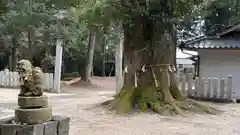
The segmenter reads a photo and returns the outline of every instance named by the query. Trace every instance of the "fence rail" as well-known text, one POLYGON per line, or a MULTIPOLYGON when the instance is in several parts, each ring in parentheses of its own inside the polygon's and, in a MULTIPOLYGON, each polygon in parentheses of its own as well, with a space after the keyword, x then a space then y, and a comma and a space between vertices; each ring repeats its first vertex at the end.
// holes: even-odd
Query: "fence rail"
POLYGON ((206 78, 201 78, 197 77, 194 79, 193 80, 193 75, 192 73, 188 73, 190 74, 179 76, 177 78, 179 86, 179 87, 182 91, 185 94, 189 97, 191 97, 201 99, 219 101, 217 100, 226 101, 231 101, 232 99, 232 81, 233 77, 230 75, 226 78, 228 79, 220 78, 222 79, 216 78, 210 78, 212 77, 206 78))
MULTIPOLYGON (((17 72, 13 72, 6 70, 2 71, 0 71, 0 87, 9 88, 19 88, 20 84, 19 79, 19 74, 17 72)), ((44 73, 44 78, 43 76, 44 83, 44 87, 45 91, 52 92, 53 88, 53 74, 51 73, 44 73)))

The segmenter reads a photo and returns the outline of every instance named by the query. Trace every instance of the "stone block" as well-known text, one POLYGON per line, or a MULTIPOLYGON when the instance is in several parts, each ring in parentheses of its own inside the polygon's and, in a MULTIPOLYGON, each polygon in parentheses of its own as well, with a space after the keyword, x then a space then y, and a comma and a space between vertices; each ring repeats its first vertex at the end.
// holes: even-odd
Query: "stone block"
POLYGON ((18 130, 16 135, 45 135, 43 133, 44 129, 44 125, 42 124, 39 124, 35 125, 25 125, 23 126, 18 130))
POLYGON ((21 108, 19 109, 34 108, 47 107, 48 105, 48 100, 47 96, 43 95, 44 96, 32 96, 28 97, 24 96, 19 96, 18 99, 18 106, 21 108))
POLYGON ((57 135, 69 135, 69 132, 66 133, 60 134, 57 135))
POLYGON ((0 120, 0 135, 5 135, 5 134, 9 135, 7 134, 11 135, 15 135, 17 131, 20 127, 20 125, 12 124, 8 124, 11 123, 11 121, 15 118, 13 117, 8 117, 10 118, 5 118, 0 120))
POLYGON ((57 130, 58 135, 61 135, 69 132, 70 126, 69 128, 70 118, 69 117, 55 116, 54 115, 52 120, 57 121, 58 121, 58 125, 57 130))
POLYGON ((2 124, 6 124, 12 122, 10 121, 14 120, 14 117, 7 117, 9 118, 0 119, 0 126, 2 124))
POLYGON ((48 121, 50 122, 45 122, 44 125, 44 130, 43 133, 44 131, 44 135, 57 135, 57 131, 58 121, 48 121))
POLYGON ((50 121, 52 118, 52 108, 50 107, 45 107, 45 108, 29 109, 15 109, 15 117, 17 122, 26 123, 30 125, 38 124, 46 122, 46 121, 50 121))
POLYGON ((44 124, 43 126, 43 124, 33 125, 23 125, 12 123, 13 119, 13 118, 14 117, 0 120, 0 135, 43 135, 44 124))
POLYGON ((1 131, 0 135, 17 135, 18 130, 21 129, 21 125, 13 124, 1 124, 0 127, 1 131))
POLYGON ((53 116, 52 121, 45 122, 40 124, 28 125, 23 124, 21 125, 17 123, 14 122, 14 117, 4 119, 0 120, 0 135, 69 135, 69 126, 70 118, 68 117, 57 116, 53 116))

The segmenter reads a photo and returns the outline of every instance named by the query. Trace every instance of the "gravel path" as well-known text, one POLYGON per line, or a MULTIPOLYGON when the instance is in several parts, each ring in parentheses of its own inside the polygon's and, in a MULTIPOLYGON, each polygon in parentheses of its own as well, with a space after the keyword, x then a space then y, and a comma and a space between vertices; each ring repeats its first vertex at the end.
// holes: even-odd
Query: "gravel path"
MULTIPOLYGON (((213 105, 225 111, 225 112, 216 116, 208 115, 193 115, 186 117, 182 117, 178 116, 174 117, 167 117, 161 116, 154 114, 136 114, 129 116, 121 116, 112 114, 106 110, 99 107, 93 107, 97 104, 103 101, 108 99, 112 96, 114 92, 106 89, 86 89, 80 88, 76 89, 76 87, 67 93, 57 94, 51 94, 47 93, 51 107, 52 105, 54 114, 69 116, 71 117, 71 126, 70 135, 214 135, 240 135, 240 104, 215 104, 213 105)), ((13 110, 16 106, 18 90, 4 89, 0 89, 0 118, 9 116, 13 115, 13 110)))

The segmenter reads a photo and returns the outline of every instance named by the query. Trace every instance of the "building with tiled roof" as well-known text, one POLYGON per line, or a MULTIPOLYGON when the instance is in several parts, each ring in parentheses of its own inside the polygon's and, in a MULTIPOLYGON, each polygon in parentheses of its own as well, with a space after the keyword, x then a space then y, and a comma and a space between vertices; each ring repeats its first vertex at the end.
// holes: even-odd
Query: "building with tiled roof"
POLYGON ((232 88, 233 86, 233 98, 240 99, 240 82, 239 84, 240 76, 240 23, 238 23, 234 25, 226 28, 221 31, 222 32, 217 33, 213 36, 208 37, 202 36, 185 42, 181 47, 182 48, 198 52, 198 56, 196 61, 197 64, 195 65, 198 70, 198 76, 206 78, 211 77, 222 78, 226 78, 230 75, 234 76, 233 77, 232 88))

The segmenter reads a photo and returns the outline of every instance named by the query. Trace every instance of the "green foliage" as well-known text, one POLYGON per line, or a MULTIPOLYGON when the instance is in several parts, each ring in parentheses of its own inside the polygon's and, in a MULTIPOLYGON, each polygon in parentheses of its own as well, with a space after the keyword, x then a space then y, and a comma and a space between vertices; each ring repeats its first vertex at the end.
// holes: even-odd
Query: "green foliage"
POLYGON ((204 19, 205 17, 205 31, 206 35, 211 35, 219 31, 223 28, 236 23, 239 22, 240 16, 239 18, 240 13, 239 6, 240 8, 240 4, 239 0, 219 0, 212 2, 205 10, 204 19))

